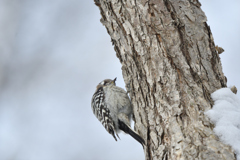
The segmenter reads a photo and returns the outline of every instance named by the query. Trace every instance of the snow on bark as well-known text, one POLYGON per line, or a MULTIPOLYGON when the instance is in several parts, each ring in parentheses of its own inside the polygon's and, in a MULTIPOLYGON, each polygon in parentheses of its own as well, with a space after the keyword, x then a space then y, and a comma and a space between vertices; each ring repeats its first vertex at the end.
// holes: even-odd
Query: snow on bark
POLYGON ((237 156, 238 160, 240 160, 240 101, 236 95, 228 88, 223 88, 218 90, 211 94, 211 96, 214 101, 214 105, 212 109, 204 113, 208 116, 209 116, 211 121, 215 124, 214 131, 216 134, 220 139, 222 141, 226 144, 230 145, 234 149, 237 154, 237 156))

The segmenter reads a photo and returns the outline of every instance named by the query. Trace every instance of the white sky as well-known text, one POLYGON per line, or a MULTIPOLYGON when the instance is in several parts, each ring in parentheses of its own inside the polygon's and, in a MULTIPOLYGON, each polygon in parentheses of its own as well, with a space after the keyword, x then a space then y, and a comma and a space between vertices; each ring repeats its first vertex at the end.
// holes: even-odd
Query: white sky
MULTIPOLYGON (((117 85, 124 87, 119 60, 116 57, 109 36, 100 21, 100 14, 98 8, 94 5, 93 0, 85 1, 77 0, 0 0, 0 101, 0 160, 73 160, 77 159, 92 160, 109 160, 114 159, 119 160, 131 159, 143 160, 144 156, 141 145, 130 137, 120 133, 121 141, 117 142, 108 134, 92 113, 90 103, 96 85, 105 78, 117 78, 117 85)), ((228 1, 218 0, 203 0, 202 7, 208 18, 208 23, 211 28, 216 45, 222 46, 226 50, 221 56, 224 72, 228 79, 228 85, 235 85, 240 88, 239 64, 240 36, 240 9, 240 1, 232 0, 228 1)))

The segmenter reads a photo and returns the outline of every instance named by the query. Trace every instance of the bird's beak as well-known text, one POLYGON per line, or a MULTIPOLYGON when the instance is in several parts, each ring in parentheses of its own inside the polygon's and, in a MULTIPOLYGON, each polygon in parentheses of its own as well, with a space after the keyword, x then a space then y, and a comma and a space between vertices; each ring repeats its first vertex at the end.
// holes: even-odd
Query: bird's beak
POLYGON ((117 79, 117 76, 113 81, 114 85, 117 79))

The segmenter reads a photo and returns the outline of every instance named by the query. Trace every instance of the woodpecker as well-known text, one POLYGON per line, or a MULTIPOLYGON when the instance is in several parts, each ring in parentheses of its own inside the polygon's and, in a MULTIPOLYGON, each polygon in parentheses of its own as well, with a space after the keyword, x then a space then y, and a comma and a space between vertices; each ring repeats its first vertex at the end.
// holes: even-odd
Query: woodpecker
POLYGON ((94 114, 108 132, 108 133, 112 135, 115 140, 117 141, 117 137, 120 139, 118 135, 119 131, 123 131, 128 134, 130 135, 136 140, 143 146, 145 145, 144 139, 130 127, 130 122, 133 112, 133 110, 131 102, 125 90, 117 86, 116 85, 116 79, 118 78, 116 78, 112 80, 110 79, 106 79, 102 81, 97 85, 96 90, 92 97, 91 106, 94 114))

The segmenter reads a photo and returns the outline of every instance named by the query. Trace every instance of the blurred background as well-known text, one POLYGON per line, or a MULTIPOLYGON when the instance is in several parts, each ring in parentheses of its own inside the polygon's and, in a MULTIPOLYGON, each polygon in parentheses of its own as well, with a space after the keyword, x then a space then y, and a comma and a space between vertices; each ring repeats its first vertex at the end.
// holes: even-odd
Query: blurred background
MULTIPOLYGON (((0 0, 0 160, 117 160, 144 160, 144 154, 141 145, 130 137, 124 134, 120 134, 121 140, 117 142, 108 134, 92 113, 91 106, 91 98, 98 83, 104 79, 117 77, 117 86, 125 87, 122 77, 120 61, 116 58, 109 36, 100 21, 100 13, 98 7, 94 6, 93 0, 84 1, 80 0, 0 0)), ((240 90, 240 76, 239 72, 240 64, 240 17, 240 1, 232 0, 227 1, 219 0, 202 0, 202 9, 206 14, 215 40, 215 44, 224 48, 225 52, 220 55, 223 66, 223 70, 228 80, 228 85, 236 85, 240 90)))

